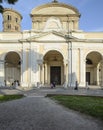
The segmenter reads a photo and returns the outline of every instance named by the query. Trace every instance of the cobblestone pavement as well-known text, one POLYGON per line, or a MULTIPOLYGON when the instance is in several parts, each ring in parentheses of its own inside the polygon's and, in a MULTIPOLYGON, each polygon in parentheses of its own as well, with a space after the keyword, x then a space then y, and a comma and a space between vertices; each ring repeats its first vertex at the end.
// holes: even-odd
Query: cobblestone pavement
POLYGON ((93 118, 65 108, 64 107, 59 105, 55 102, 49 99, 44 97, 47 93, 56 94, 54 93, 60 94, 58 93, 67 94, 80 94, 86 95, 84 94, 93 95, 98 95, 102 96, 103 90, 86 90, 82 89, 78 90, 68 89, 58 88, 52 89, 46 88, 42 88, 40 89, 36 89, 23 91, 19 89, 20 90, 14 89, 13 90, 7 89, 0 89, 0 93, 3 94, 18 94, 16 93, 24 94, 27 96, 21 99, 7 102, 3 103, 0 103, 0 130, 88 130, 103 130, 103 123, 100 121, 93 118))

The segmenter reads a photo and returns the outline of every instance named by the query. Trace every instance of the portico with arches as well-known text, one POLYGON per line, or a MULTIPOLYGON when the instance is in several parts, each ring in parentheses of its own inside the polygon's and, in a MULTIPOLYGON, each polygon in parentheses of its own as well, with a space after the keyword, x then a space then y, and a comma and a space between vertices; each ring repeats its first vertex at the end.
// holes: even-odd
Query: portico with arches
POLYGON ((55 82, 57 86, 63 86, 65 83, 65 87, 75 87, 77 82, 79 87, 86 87, 87 83, 91 87, 95 86, 98 88, 103 87, 103 32, 85 32, 79 29, 79 22, 81 15, 78 9, 68 4, 62 3, 56 0, 52 1, 39 6, 32 9, 30 15, 32 23, 32 27, 31 30, 21 30, 21 24, 22 16, 17 10, 5 8, 3 14, 3 30, 0 34, 0 86, 6 86, 11 87, 16 81, 21 88, 26 88, 37 87, 39 83, 43 87, 50 87, 51 82, 55 82))

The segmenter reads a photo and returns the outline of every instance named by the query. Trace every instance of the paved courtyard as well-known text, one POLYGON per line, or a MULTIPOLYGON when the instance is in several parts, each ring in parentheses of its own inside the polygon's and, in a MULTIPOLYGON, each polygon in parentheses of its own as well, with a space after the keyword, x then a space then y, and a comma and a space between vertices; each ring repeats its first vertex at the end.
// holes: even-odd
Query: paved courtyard
POLYGON ((39 88, 35 87, 31 89, 26 89, 24 90, 20 88, 13 89, 11 88, 0 88, 0 94, 25 94, 25 96, 35 96, 39 95, 42 96, 46 96, 48 94, 59 94, 74 95, 86 95, 99 96, 103 96, 103 89, 99 88, 92 88, 88 89, 84 88, 79 88, 78 90, 74 90, 74 89, 73 87, 65 88, 61 86, 51 89, 50 87, 43 87, 39 88))
POLYGON ((23 94, 21 93, 25 94, 26 97, 25 97, 21 99, 7 102, 3 103, 0 104, 0 130, 88 130, 103 130, 103 123, 100 121, 91 117, 81 114, 72 110, 70 110, 59 105, 55 102, 47 98, 45 98, 46 93, 57 94, 55 93, 60 94, 58 93, 65 94, 73 94, 88 95, 92 95, 103 96, 103 90, 98 89, 94 90, 92 89, 88 90, 84 89, 74 90, 71 88, 70 89, 58 88, 53 89, 47 88, 41 88, 39 89, 35 88, 33 89, 24 91, 20 89, 0 89, 0 93, 3 94, 16 94, 18 93, 23 94))

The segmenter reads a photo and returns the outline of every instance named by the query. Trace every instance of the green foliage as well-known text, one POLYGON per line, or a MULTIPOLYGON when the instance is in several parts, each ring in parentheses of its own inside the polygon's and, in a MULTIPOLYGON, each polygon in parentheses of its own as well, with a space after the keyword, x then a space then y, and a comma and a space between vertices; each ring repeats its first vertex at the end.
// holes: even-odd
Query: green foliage
POLYGON ((0 13, 3 13, 4 8, 2 8, 4 7, 0 5, 0 13))
POLYGON ((0 0, 0 3, 6 2, 10 4, 14 4, 19 0, 0 0))
MULTIPOLYGON (((14 4, 19 0, 0 0, 0 3, 7 2, 9 4, 14 4)), ((4 8, 2 7, 4 6, 0 5, 0 13, 3 13, 4 8)))
POLYGON ((25 96, 23 95, 0 95, 0 102, 4 102, 7 101, 19 99, 25 96))
POLYGON ((3 0, 10 4, 14 4, 19 0, 3 0))
POLYGON ((51 99, 54 99, 58 101, 58 103, 59 103, 65 106, 66 107, 80 112, 83 113, 96 117, 103 120, 103 97, 94 97, 90 96, 92 97, 88 96, 69 96, 57 95, 53 95, 55 96, 50 96, 51 99))

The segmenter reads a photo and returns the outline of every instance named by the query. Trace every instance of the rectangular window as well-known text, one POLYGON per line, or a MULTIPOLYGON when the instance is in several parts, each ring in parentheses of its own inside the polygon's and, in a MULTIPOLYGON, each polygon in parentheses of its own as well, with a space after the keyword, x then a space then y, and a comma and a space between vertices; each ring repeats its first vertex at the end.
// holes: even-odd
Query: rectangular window
POLYGON ((11 25, 9 23, 8 28, 9 29, 11 29, 11 25))

